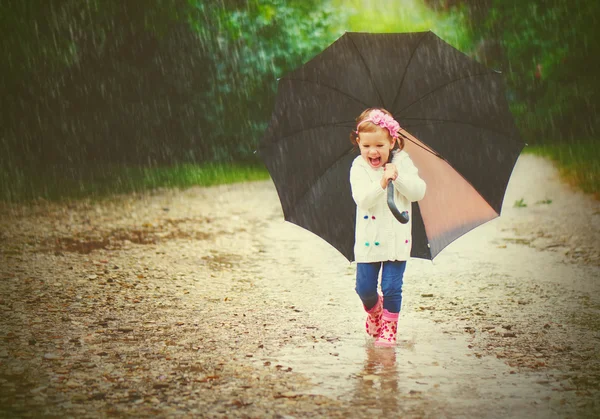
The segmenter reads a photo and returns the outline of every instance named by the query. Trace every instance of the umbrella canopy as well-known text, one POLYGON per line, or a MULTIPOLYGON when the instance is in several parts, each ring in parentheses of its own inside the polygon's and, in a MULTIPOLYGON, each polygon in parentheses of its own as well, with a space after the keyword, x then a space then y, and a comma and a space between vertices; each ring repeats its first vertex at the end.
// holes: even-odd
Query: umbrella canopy
POLYGON ((279 79, 276 102, 270 123, 260 145, 259 152, 272 177, 282 205, 285 219, 310 231, 329 242, 350 261, 354 260, 353 250, 356 207, 351 195, 349 172, 353 160, 358 154, 349 140, 349 132, 355 128, 355 118, 367 108, 381 107, 391 112, 403 129, 405 148, 427 185, 426 197, 412 207, 412 257, 432 259, 445 247, 463 234, 499 215, 508 181, 523 145, 506 102, 502 74, 487 68, 456 49, 430 31, 426 32, 384 34, 346 33, 317 56, 299 68, 279 79))

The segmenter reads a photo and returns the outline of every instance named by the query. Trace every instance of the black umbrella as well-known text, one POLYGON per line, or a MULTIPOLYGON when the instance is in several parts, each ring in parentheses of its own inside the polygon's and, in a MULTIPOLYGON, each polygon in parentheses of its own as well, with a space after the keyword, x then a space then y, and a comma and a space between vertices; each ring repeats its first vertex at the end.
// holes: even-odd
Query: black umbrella
POLYGON ((329 242, 349 260, 353 260, 354 230, 356 209, 350 190, 349 169, 358 152, 350 143, 349 134, 355 127, 355 118, 368 107, 382 107, 391 112, 402 127, 407 151, 427 184, 426 197, 412 208, 413 240, 411 257, 432 259, 447 245, 473 228, 499 216, 506 188, 515 163, 523 147, 505 98, 503 81, 499 72, 486 68, 430 32, 388 34, 346 33, 316 57, 279 80, 276 102, 270 123, 258 150, 273 179, 282 205, 285 219, 310 231, 329 242))

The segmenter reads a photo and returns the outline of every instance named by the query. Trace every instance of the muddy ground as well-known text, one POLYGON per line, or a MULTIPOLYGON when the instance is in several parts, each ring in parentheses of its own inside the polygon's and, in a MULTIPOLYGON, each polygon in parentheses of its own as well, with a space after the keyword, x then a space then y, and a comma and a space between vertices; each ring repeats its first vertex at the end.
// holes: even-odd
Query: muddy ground
POLYGON ((562 184, 551 162, 525 154, 520 159, 512 177, 501 217, 465 235, 443 251, 434 261, 410 260, 406 274, 398 347, 392 350, 375 348, 363 330, 364 314, 354 290, 354 267, 328 244, 296 226, 284 222, 275 189, 270 181, 124 196, 100 202, 49 203, 40 201, 28 207, 3 205, 0 222, 0 417, 366 417, 451 418, 458 417, 563 418, 600 417, 600 203, 562 184))

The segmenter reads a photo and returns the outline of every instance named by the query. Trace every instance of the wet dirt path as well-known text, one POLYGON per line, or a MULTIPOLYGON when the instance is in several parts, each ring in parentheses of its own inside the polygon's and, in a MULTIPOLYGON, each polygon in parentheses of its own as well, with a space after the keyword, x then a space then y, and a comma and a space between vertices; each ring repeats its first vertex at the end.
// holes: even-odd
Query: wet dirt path
POLYGON ((519 161, 508 189, 503 216, 473 231, 446 248, 435 261, 411 260, 406 273, 399 343, 395 350, 375 349, 363 330, 364 315, 354 289, 354 267, 322 240, 284 220, 271 182, 157 192, 151 195, 124 197, 101 203, 45 204, 4 208, 1 221, 0 312, 0 416, 33 417, 43 416, 106 417, 110 416, 247 417, 367 417, 384 414, 394 417, 598 417, 598 404, 600 380, 600 241, 600 204, 560 183, 556 171, 546 160, 524 155, 519 161))

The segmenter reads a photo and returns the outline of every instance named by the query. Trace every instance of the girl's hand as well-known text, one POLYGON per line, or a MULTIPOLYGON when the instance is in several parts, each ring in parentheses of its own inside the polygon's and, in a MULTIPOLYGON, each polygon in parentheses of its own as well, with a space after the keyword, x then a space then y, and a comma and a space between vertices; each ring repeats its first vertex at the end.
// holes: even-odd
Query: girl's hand
POLYGON ((396 166, 391 163, 387 163, 384 168, 384 172, 381 183, 382 188, 385 189, 387 188, 388 180, 394 180, 398 177, 398 172, 396 166))

